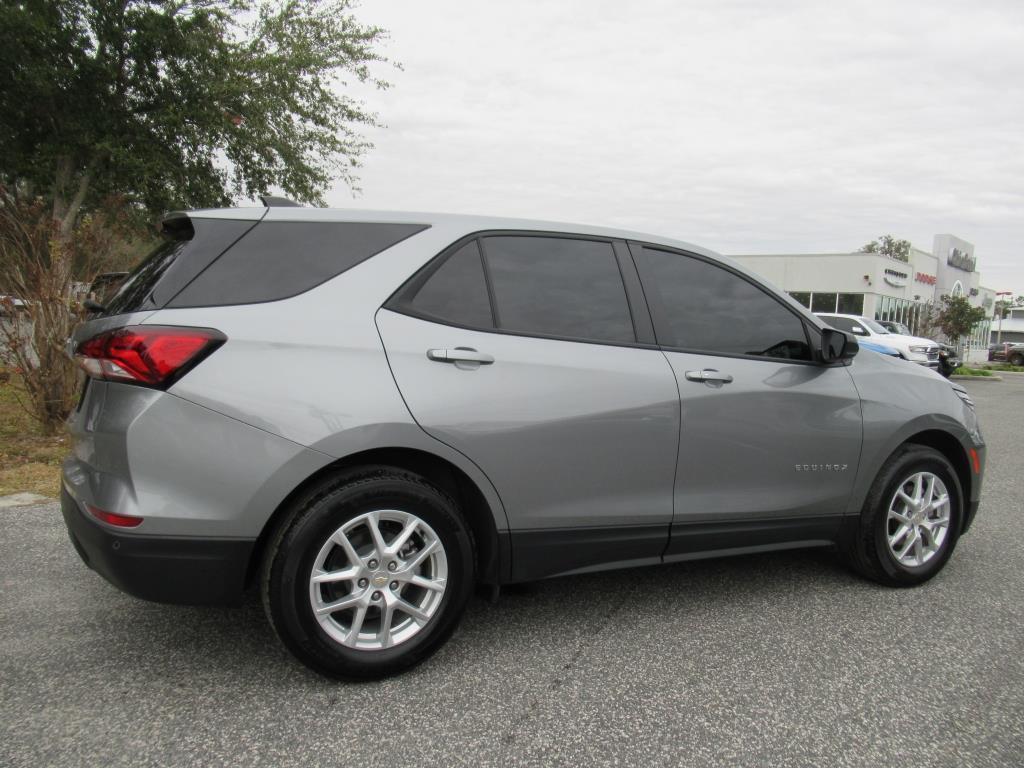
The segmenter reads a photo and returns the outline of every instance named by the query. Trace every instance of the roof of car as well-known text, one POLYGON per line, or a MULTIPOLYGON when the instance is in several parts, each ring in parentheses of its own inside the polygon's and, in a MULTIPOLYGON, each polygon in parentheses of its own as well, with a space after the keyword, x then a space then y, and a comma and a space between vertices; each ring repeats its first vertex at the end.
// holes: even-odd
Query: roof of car
POLYGON ((534 219, 446 213, 306 207, 237 207, 239 208, 205 209, 182 212, 191 217, 275 221, 405 223, 435 225, 443 224, 463 230, 467 233, 490 230, 514 230, 576 234, 634 240, 676 248, 707 256, 733 264, 731 260, 714 251, 685 241, 653 234, 599 226, 534 219))
POLYGON ((857 320, 864 320, 869 319, 865 316, 861 315, 846 314, 840 313, 817 312, 813 314, 820 316, 835 317, 839 317, 857 320))

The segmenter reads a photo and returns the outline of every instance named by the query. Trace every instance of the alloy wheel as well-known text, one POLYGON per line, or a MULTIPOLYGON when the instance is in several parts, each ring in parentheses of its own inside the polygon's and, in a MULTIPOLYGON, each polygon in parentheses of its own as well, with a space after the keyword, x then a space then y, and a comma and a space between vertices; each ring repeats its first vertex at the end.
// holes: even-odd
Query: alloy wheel
POLYGON ((949 533, 951 503, 947 487, 940 477, 930 472, 924 471, 912 474, 897 487, 889 506, 886 531, 889 550, 900 565, 911 567, 918 567, 930 561, 941 549, 949 533))
POLYGON ((309 580, 310 602, 316 619, 323 630, 335 641, 347 647, 362 650, 383 650, 404 643, 420 632, 437 612, 446 591, 448 572, 447 556, 441 540, 428 524, 413 514, 397 510, 376 510, 355 517, 336 530, 324 543, 314 561, 309 580))

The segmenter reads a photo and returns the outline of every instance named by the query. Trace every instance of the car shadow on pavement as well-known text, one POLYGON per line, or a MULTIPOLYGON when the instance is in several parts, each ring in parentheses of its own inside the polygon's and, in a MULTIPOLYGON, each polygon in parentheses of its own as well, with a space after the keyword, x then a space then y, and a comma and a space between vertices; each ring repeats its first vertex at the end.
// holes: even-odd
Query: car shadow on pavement
MULTIPOLYGON (((833 553, 825 549, 793 551, 570 576, 505 587, 496 603, 477 596, 470 603, 457 634, 425 667, 437 673, 456 663, 455 669, 529 657, 539 643, 550 653, 570 657, 598 634, 610 615, 626 616, 632 626, 662 620, 667 613, 682 616, 698 607, 705 620, 733 615, 738 605, 758 610, 781 596, 784 600, 796 593, 837 593, 873 587, 847 571, 833 553)), ((248 591, 241 606, 230 608, 176 606, 147 603, 116 593, 107 584, 95 583, 95 604, 107 604, 104 619, 93 627, 99 648, 122 648, 119 667, 127 676, 215 681, 222 676, 260 677, 268 682, 315 687, 329 681, 299 665, 280 644, 266 618, 256 590, 248 591)))

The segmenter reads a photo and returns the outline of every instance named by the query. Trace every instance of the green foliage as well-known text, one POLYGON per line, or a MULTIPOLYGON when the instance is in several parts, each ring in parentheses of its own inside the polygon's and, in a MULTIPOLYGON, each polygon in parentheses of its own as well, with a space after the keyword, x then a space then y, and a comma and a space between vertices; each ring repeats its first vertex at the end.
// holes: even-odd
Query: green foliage
POLYGON ((343 92, 347 77, 382 88, 388 86, 369 71, 373 64, 387 61, 375 50, 385 34, 379 28, 360 25, 350 13, 352 0, 6 0, 0 3, 0 293, 12 294, 23 306, 0 329, 5 357, 21 371, 19 387, 24 401, 46 431, 56 431, 74 403, 75 372, 62 347, 80 316, 72 291, 75 280, 90 280, 99 271, 126 265, 152 237, 151 217, 170 209, 218 206, 279 188, 298 201, 320 203, 327 185, 337 177, 352 185, 360 158, 369 146, 357 130, 376 123, 375 116, 343 92))
POLYGON ((369 70, 371 63, 385 61, 375 48, 384 35, 381 29, 359 25, 349 11, 351 0, 28 0, 0 4, 0 180, 20 196, 40 194, 53 201, 55 217, 69 230, 80 211, 115 193, 155 213, 174 208, 222 205, 240 197, 253 197, 278 187, 300 201, 318 202, 332 177, 354 182, 353 171, 368 145, 355 129, 375 124, 375 116, 342 92, 345 75, 386 88, 369 70))
POLYGON ((880 237, 879 240, 874 240, 862 247, 860 252, 876 253, 905 262, 909 262, 909 255, 911 244, 909 240, 899 239, 894 238, 892 235, 887 234, 880 237))
POLYGON ((937 325, 948 338, 958 342, 961 337, 968 335, 975 326, 987 318, 987 314, 984 308, 972 306, 968 300, 962 296, 942 295, 941 300, 941 307, 937 315, 937 325))

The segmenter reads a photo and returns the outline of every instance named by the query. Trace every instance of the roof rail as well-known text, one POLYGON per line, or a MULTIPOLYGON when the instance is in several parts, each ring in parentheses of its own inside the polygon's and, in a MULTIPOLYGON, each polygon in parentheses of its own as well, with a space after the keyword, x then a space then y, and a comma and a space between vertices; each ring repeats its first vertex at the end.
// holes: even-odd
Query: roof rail
POLYGON ((302 207, 301 204, 287 198, 275 196, 260 196, 260 200, 265 207, 302 207))

